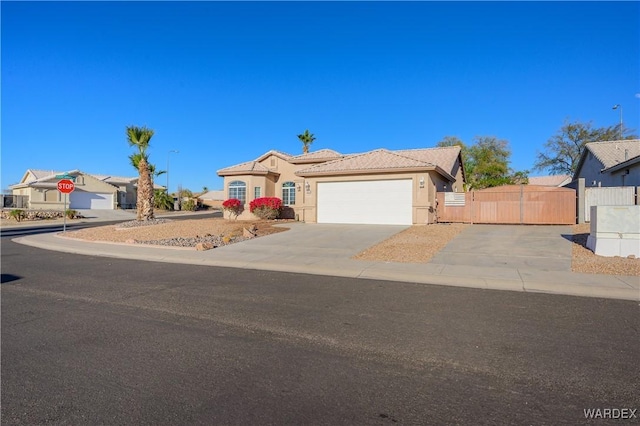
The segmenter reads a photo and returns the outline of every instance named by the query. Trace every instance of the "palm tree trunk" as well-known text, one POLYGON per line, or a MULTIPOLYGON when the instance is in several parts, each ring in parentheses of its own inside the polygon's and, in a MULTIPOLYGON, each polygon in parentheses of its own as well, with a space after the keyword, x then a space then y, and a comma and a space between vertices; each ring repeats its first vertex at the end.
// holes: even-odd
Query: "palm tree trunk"
POLYGON ((146 159, 142 158, 139 164, 139 177, 137 195, 138 195, 137 204, 137 220, 147 221, 148 220, 154 219, 154 199, 153 182, 146 159))

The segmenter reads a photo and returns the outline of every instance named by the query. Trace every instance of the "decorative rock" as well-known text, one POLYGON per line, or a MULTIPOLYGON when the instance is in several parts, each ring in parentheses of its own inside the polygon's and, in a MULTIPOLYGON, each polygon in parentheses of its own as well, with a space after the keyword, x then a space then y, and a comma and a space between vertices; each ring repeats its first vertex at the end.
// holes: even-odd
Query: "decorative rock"
POLYGON ((204 251, 209 250, 214 248, 214 246, 212 243, 208 242, 201 242, 196 244, 196 250, 200 251, 204 251))
POLYGON ((629 259, 636 259, 636 256, 633 254, 631 254, 626 257, 629 259))
POLYGON ((127 239, 125 242, 128 244, 135 244, 136 242, 136 240, 134 239, 127 239))
POLYGON ((243 229, 243 237, 247 238, 249 239, 254 238, 258 235, 256 235, 257 228, 255 226, 250 229, 244 228, 243 229))

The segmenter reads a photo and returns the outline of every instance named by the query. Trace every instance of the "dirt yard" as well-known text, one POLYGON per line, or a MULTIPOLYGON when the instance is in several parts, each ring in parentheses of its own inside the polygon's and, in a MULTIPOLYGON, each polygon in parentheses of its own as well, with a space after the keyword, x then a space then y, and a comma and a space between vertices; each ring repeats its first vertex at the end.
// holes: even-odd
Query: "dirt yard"
POLYGON ((426 263, 450 241, 469 225, 465 224, 433 224, 431 225, 419 225, 413 226, 393 236, 385 241, 362 252, 355 256, 354 259, 362 260, 395 262, 414 263, 426 263))
POLYGON ((274 227, 273 225, 287 222, 261 221, 231 221, 219 218, 208 218, 206 219, 178 220, 171 220, 165 223, 147 226, 142 226, 127 228, 120 228, 116 225, 89 228, 66 232, 67 237, 82 239, 92 241, 125 242, 129 240, 144 241, 163 240, 177 238, 195 238, 207 235, 214 235, 230 237, 238 237, 243 235, 243 228, 257 227, 257 237, 285 231, 287 227, 274 227))
POLYGON ((640 259, 634 259, 618 257, 605 257, 596 255, 590 250, 586 248, 587 238, 590 232, 590 224, 573 225, 572 269, 572 271, 583 273, 622 275, 640 276, 640 259))

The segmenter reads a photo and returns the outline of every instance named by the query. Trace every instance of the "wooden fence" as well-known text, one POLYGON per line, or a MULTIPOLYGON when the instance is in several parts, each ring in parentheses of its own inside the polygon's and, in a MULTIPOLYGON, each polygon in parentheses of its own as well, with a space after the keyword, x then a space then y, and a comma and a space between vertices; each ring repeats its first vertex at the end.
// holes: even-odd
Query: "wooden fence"
POLYGON ((572 189, 527 185, 510 185, 463 193, 455 193, 437 192, 437 222, 483 223, 488 224, 576 224, 576 191, 572 189))

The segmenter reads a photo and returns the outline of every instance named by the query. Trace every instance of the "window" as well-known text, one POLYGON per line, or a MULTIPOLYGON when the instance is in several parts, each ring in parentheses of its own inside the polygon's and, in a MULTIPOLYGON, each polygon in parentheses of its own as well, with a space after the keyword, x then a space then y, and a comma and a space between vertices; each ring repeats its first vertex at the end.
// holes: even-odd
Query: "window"
POLYGON ((246 203, 246 184, 241 181, 232 181, 229 185, 228 189, 229 193, 229 199, 233 198, 238 199, 244 204, 246 203))
POLYGON ((254 199, 260 198, 261 196, 261 187, 254 187, 254 199))
POLYGON ((288 206, 295 204, 295 186, 294 182, 285 182, 282 186, 282 195, 283 205, 288 206))
POLYGON ((56 202, 60 201, 59 197, 58 196, 59 192, 56 190, 46 190, 44 193, 44 201, 51 202, 56 202))

